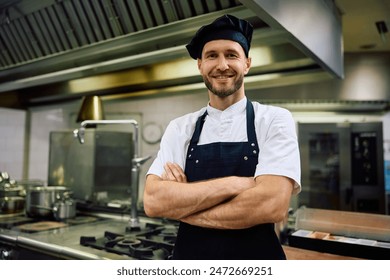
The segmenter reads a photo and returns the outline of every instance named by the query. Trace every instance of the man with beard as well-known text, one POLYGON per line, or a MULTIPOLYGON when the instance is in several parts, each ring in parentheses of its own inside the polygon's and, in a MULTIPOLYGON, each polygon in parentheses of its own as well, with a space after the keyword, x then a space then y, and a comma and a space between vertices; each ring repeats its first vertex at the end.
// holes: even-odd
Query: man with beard
POLYGON ((250 23, 230 15, 224 15, 213 22, 200 28, 191 41, 186 47, 191 57, 197 60, 197 66, 208 90, 209 102, 207 106, 196 112, 185 115, 170 122, 164 134, 158 154, 148 172, 146 180, 144 198, 144 210, 149 217, 163 217, 180 221, 178 234, 173 254, 173 259, 285 259, 285 254, 274 230, 274 224, 284 219, 289 207, 291 195, 300 191, 300 159, 294 121, 287 110, 250 101, 246 98, 243 81, 251 66, 249 52, 253 29, 250 23))

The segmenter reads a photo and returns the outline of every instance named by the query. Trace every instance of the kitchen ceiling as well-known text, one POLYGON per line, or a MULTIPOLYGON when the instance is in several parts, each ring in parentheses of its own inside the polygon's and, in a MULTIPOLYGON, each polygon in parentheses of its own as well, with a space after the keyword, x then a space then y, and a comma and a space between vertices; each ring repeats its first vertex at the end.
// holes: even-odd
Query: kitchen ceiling
POLYGON ((334 0, 341 13, 342 17, 343 30, 344 52, 390 52, 390 0, 334 0), (384 28, 382 35, 378 30, 384 28), (378 29, 376 23, 380 24, 378 29))
MULTIPOLYGON (((2 101, 13 106, 30 106, 44 102, 59 101, 91 94, 110 95, 125 92, 138 93, 146 90, 150 92, 175 91, 174 85, 185 85, 201 81, 197 74, 177 72, 178 77, 157 77, 149 74, 163 71, 168 67, 182 67, 186 56, 184 46, 198 27, 227 12, 248 19, 255 27, 253 50, 261 55, 266 51, 272 54, 270 63, 261 62, 251 70, 252 75, 262 75, 260 79, 252 76, 252 80, 260 80, 263 86, 267 86, 266 80, 271 80, 271 84, 282 77, 284 82, 297 83, 331 78, 330 74, 324 73, 314 61, 289 41, 291 36, 282 29, 271 26, 251 12, 254 1, 215 0, 211 1, 169 0, 15 0, 0 0, 0 92, 3 96, 2 101), (128 82, 130 73, 133 77, 149 77, 140 84, 128 82), (74 84, 83 85, 83 89, 75 89, 74 84), (104 87, 100 84, 110 80, 104 87), (90 79, 96 76, 99 82, 90 79), (256 41, 262 42, 257 46, 256 41)), ((382 21, 389 26, 389 0, 336 0, 335 2, 342 15, 345 52, 382 51, 389 51, 388 32, 380 36, 375 28, 375 22, 382 21)), ((253 88, 259 83, 253 83, 253 88)), ((324 0, 325 4, 331 0, 324 0)))

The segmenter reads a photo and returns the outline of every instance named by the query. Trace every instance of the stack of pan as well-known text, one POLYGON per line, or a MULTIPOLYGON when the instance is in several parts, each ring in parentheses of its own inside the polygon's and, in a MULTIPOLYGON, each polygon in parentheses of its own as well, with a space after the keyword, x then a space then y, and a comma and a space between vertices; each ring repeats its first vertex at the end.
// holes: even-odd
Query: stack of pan
POLYGON ((12 180, 7 172, 0 172, 0 214, 11 214, 20 213, 25 210, 25 201, 26 201, 25 197, 26 195, 24 187, 17 184, 15 180, 12 180))

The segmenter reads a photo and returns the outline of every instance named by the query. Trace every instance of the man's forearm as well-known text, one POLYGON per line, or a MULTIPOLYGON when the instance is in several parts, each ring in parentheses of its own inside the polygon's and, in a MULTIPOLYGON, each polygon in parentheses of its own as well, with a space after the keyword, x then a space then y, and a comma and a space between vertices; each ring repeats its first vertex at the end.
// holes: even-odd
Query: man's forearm
POLYGON ((293 181, 285 177, 268 175, 258 180, 258 185, 241 193, 230 200, 205 210, 192 214, 180 220, 193 225, 204 227, 220 229, 239 229, 248 228, 258 224, 267 223, 274 223, 283 219, 288 210, 293 185, 293 181))
POLYGON ((243 191, 254 186, 254 182, 253 178, 235 177, 235 176, 191 183, 187 183, 164 180, 155 175, 149 175, 146 182, 144 198, 144 207, 147 215, 153 217, 162 217, 174 219, 181 219, 219 204, 234 197, 243 191))

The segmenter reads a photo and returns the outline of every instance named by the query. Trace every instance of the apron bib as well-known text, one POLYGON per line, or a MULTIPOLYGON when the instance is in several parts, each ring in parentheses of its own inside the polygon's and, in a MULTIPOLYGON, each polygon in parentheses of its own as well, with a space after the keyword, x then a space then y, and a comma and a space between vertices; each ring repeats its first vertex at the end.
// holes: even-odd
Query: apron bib
MULTIPOLYGON (((212 229, 195 226, 182 222, 180 224, 173 254, 173 259, 197 259, 201 260, 214 259, 220 260, 227 259, 235 259, 239 260, 250 259, 286 259, 285 255, 274 230, 274 224, 262 224, 247 229, 231 230, 226 230, 212 229)), ((198 119, 187 153, 185 173, 187 177, 188 182, 192 182, 229 176, 253 177, 258 161, 259 148, 257 142, 254 124, 254 112, 252 103, 248 99, 246 108, 247 128, 247 136, 248 142, 225 142, 213 143, 202 145, 197 145, 207 113, 207 111, 198 119)))

